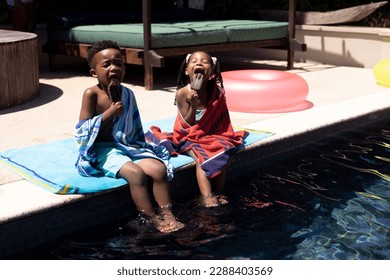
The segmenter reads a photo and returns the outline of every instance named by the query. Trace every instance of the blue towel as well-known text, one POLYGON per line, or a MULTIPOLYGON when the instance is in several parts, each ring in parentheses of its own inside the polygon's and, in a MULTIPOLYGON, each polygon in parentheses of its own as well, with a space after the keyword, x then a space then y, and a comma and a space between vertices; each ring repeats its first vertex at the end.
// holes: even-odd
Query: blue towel
MULTIPOLYGON (((121 86, 121 100, 124 105, 124 110, 122 115, 114 118, 111 133, 112 139, 116 146, 132 160, 140 160, 146 158, 154 158, 163 162, 166 168, 167 177, 169 181, 173 178, 173 168, 169 161, 170 155, 168 150, 163 146, 152 143, 145 140, 145 135, 136 100, 133 92, 127 87, 121 86)), ((93 147, 99 133, 102 121, 102 113, 90 119, 80 121, 76 126, 74 133, 76 141, 79 145, 79 156, 76 163, 76 167, 82 176, 103 176, 105 173, 93 166, 96 161, 96 154, 93 147)))
MULTIPOLYGON (((85 177, 80 175, 74 165, 79 153, 77 144, 74 138, 68 138, 63 140, 20 148, 6 150, 0 153, 0 163, 7 167, 35 185, 54 193, 59 194, 82 194, 100 192, 120 187, 128 184, 123 178, 97 177, 85 177)), ((159 127, 164 131, 171 131, 173 126, 174 118, 172 118, 146 123, 143 126, 145 133, 152 124, 159 127)), ((250 131, 249 135, 244 140, 244 147, 256 142, 273 135, 269 132, 260 132, 250 131)), ((172 157, 170 160, 174 170, 194 162, 190 156, 180 155, 177 157, 172 157)))

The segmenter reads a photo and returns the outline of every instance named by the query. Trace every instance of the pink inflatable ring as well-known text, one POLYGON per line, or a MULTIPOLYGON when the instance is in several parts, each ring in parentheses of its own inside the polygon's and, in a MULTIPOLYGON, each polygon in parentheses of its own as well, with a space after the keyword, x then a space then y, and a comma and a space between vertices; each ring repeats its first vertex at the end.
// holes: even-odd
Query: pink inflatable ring
POLYGON ((281 112, 297 111, 307 109, 314 105, 306 100, 309 90, 307 82, 299 75, 283 71, 275 70, 237 70, 235 71, 228 71, 222 73, 223 82, 226 94, 227 104, 230 111, 258 113, 281 112))

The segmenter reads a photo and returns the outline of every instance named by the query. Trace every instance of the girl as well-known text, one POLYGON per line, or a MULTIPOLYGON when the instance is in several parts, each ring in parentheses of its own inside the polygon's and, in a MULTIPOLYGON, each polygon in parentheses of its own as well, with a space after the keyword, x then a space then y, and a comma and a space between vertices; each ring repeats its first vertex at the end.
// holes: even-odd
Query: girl
POLYGON ((201 196, 201 203, 207 207, 214 207, 228 202, 226 197, 220 195, 225 183, 225 174, 233 156, 241 144, 246 133, 245 131, 234 132, 231 123, 224 92, 222 77, 218 61, 207 53, 202 51, 198 51, 192 54, 187 55, 180 68, 179 72, 175 102, 178 108, 178 113, 174 125, 173 133, 163 133, 156 127, 151 127, 151 131, 159 140, 168 139, 171 147, 166 147, 173 153, 187 153, 193 158, 196 164, 196 176, 201 196))

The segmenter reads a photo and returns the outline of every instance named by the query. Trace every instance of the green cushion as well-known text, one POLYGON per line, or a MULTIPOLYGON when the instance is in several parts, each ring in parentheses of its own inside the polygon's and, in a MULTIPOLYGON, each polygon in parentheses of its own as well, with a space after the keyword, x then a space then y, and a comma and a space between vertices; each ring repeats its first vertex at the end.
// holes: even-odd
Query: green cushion
POLYGON ((225 22, 225 26, 223 27, 227 30, 228 40, 230 42, 237 42, 254 41, 272 39, 286 38, 288 35, 288 22, 264 21, 242 20, 230 20, 225 22))
MULTIPOLYGON (((196 27, 196 31, 192 29, 191 24, 182 22, 181 24, 176 23, 168 24, 152 24, 152 30, 153 34, 152 45, 153 48, 176 47, 201 44, 219 43, 227 41, 227 36, 225 31, 216 29, 205 25, 196 27)), ((123 47, 143 48, 143 24, 115 24, 113 25, 92 25, 73 27, 67 34, 63 32, 57 35, 62 35, 58 40, 85 43, 93 43, 100 40, 113 40, 123 47)))
MULTIPOLYGON (((152 48, 179 47, 195 45, 210 44, 229 42, 254 41, 267 39, 284 38, 287 36, 287 23, 283 22, 255 21, 247 20, 222 20, 218 21, 198 21, 186 22, 158 23, 152 24, 152 48)), ((53 40, 76 42, 81 43, 93 43, 100 40, 113 40, 123 47, 143 48, 143 25, 139 23, 131 24, 93 25, 78 26, 69 30, 59 30, 53 33, 53 40)))

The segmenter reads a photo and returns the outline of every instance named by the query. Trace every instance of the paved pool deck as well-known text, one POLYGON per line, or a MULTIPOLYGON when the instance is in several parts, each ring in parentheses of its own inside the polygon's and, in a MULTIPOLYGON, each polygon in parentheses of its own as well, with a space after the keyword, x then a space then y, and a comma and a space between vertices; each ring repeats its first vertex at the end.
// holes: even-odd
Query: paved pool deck
MULTIPOLYGON (((255 144, 248 152, 244 153, 236 168, 244 161, 255 162, 337 132, 368 124, 386 118, 390 111, 390 89, 377 85, 371 69, 296 63, 294 69, 289 71, 297 74, 304 78, 310 87, 307 101, 313 104, 311 108, 299 111, 275 113, 249 113, 229 112, 233 125, 250 129, 271 131, 275 134, 255 144)), ((44 243, 58 239, 69 233, 118 219, 125 213, 131 210, 128 189, 124 188, 94 195, 59 195, 53 194, 32 184, 0 165, 0 259, 44 243)), ((40 93, 38 97, 27 103, 0 111, 0 151, 59 140, 73 136, 73 130, 78 118, 82 93, 86 87, 96 83, 95 79, 89 76, 87 68, 77 66, 64 69, 58 72, 50 72, 44 69, 40 70, 40 93)), ((173 104, 176 74, 168 71, 158 71, 155 77, 155 90, 146 92, 142 86, 142 68, 131 67, 123 84, 131 88, 135 92, 143 123, 176 116, 176 108, 173 104)), ((172 192, 173 199, 180 199, 181 195, 177 185, 185 185, 183 192, 194 193, 194 177, 190 173, 178 176, 172 192)), ((219 60, 231 68, 244 69, 249 65, 245 60, 227 56, 219 60)), ((274 61, 249 62, 251 66, 280 70, 285 69, 285 63, 274 61)))

